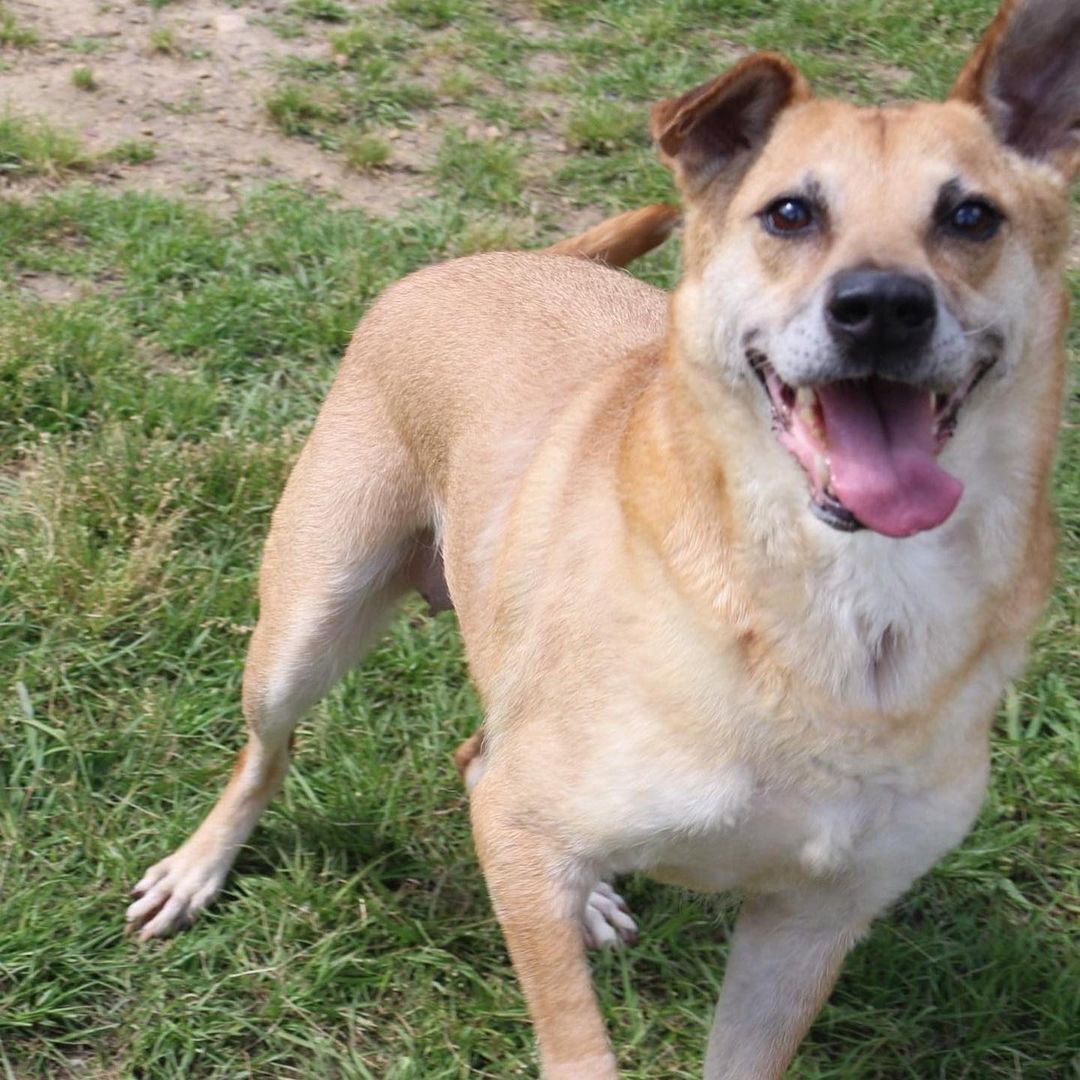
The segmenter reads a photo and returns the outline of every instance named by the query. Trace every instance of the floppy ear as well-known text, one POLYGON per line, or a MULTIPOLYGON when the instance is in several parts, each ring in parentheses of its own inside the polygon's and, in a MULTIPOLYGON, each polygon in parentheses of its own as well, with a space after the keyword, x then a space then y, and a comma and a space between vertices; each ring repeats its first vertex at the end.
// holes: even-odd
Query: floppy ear
POLYGON ((651 131, 661 151, 661 159, 673 171, 680 186, 688 194, 693 194, 721 172, 736 163, 747 164, 766 141, 776 118, 784 108, 812 97, 809 85, 794 65, 776 54, 759 53, 745 59, 723 75, 677 98, 661 101, 652 108, 651 131))
POLYGON ((1025 156, 1049 162, 1071 180, 1080 166, 1080 2, 1076 0, 1005 0, 998 14, 959 77, 949 97, 977 106, 990 122, 999 140, 1025 156))

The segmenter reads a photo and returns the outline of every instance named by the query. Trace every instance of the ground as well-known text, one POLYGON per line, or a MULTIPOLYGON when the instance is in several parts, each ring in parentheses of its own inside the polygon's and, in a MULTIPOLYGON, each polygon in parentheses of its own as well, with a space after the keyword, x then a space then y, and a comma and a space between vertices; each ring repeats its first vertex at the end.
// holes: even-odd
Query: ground
MULTIPOLYGON (((415 267, 463 252, 543 242, 625 208, 673 194, 646 138, 648 103, 709 77, 747 49, 769 46, 791 53, 820 89, 861 99, 942 94, 994 5, 986 0, 573 0, 298 0, 281 2, 5 0, 0 6, 0 668, 0 1061, 10 1077, 252 1077, 435 1078, 536 1075, 532 1037, 476 867, 451 750, 479 721, 452 617, 411 608, 361 670, 318 707, 300 730, 296 768, 217 904, 191 933, 140 949, 121 932, 127 888, 191 829, 213 800, 242 737, 237 695, 244 647, 254 616, 254 570, 269 514, 354 323, 382 287, 415 267)), ((1080 458, 1075 400, 1065 425, 1055 489, 1063 538, 1059 587, 1035 646, 1029 675, 1008 693, 995 728, 993 789, 973 836, 905 898, 856 951, 792 1070, 806 1080, 932 1078, 1063 1080, 1078 1068, 1076 781, 1080 711, 1080 458)), ((708 1018, 721 977, 732 908, 632 879, 626 889, 643 929, 638 947, 595 960, 598 983, 627 1078, 697 1077, 708 1018)), ((660 285, 673 282, 677 244, 635 270, 660 285)))
POLYGON ((67 3, 18 1, 6 7, 41 35, 42 47, 9 57, 1 93, 17 109, 31 102, 33 110, 80 131, 90 152, 105 152, 127 141, 153 147, 154 159, 142 164, 109 163, 109 187, 156 191, 230 205, 253 183, 275 180, 297 183, 311 191, 334 193, 345 202, 380 212, 394 211, 419 192, 415 186, 382 183, 351 171, 308 142, 288 138, 275 126, 264 105, 276 79, 276 66, 288 56, 314 59, 330 55, 326 40, 281 38, 267 22, 287 6, 273 3, 231 5, 211 0, 194 0, 160 12, 144 4, 102 4, 92 0, 71 0, 67 3), (75 86, 71 72, 80 67, 92 71, 96 86, 91 92, 75 86))

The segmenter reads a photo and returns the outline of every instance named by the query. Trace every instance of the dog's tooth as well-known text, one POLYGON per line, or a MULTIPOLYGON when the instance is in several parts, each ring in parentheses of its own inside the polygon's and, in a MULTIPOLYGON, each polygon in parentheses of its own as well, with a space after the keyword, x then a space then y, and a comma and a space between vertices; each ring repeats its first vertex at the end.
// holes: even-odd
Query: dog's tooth
POLYGON ((797 391, 794 410, 800 416, 803 423, 817 441, 824 444, 826 437, 825 431, 822 425, 817 395, 814 389, 809 387, 800 387, 797 391))
POLYGON ((826 490, 831 479, 831 467, 828 459, 824 454, 816 453, 814 462, 816 483, 822 491, 826 490))

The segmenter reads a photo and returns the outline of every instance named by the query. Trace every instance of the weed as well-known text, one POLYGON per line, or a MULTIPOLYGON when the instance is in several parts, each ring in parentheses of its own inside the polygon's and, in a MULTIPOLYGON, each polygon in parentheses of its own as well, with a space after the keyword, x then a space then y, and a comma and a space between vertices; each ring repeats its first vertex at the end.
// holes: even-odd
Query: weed
POLYGON ((440 28, 448 25, 465 14, 468 9, 465 0, 391 0, 390 9, 427 30, 440 28))
POLYGON ((18 177, 40 175, 55 177, 65 173, 90 169, 94 160, 85 150, 80 140, 72 133, 54 126, 41 119, 14 113, 9 109, 0 115, 0 174, 18 177))
POLYGON ((289 14, 303 18, 319 20, 329 22, 341 22, 347 20, 348 12, 346 8, 335 0, 295 0, 288 9, 289 14))
POLYGON ((203 111, 205 107, 205 97, 201 88, 197 88, 188 92, 179 100, 163 102, 162 107, 175 115, 186 116, 203 111))
POLYGON ((169 26, 158 26, 150 31, 148 46, 150 52, 162 55, 175 56, 180 56, 183 50, 175 30, 169 26))
POLYGON ((98 89, 98 83, 96 77, 93 72, 89 67, 81 66, 73 69, 71 77, 72 83, 77 89, 88 92, 98 89))
POLYGON ((103 38, 91 36, 87 37, 78 37, 71 39, 64 43, 64 47, 73 52, 82 55, 92 55, 99 54, 107 48, 107 41, 103 38))
POLYGON ((145 164, 155 159, 157 151, 155 145, 148 140, 130 139, 119 143, 109 151, 107 156, 112 160, 125 164, 134 165, 145 164))
POLYGON ((25 49, 38 43, 38 36, 34 30, 19 23, 14 14, 8 10, 4 5, 0 3, 0 48, 25 49))
POLYGON ((366 172, 384 165, 390 160, 392 149, 389 142, 376 134, 359 132, 348 135, 342 145, 342 151, 346 161, 350 167, 359 172, 366 172))
POLYGON ((336 115, 332 104, 309 88, 299 84, 289 84, 274 92, 268 99, 266 105, 270 117, 288 135, 309 135, 314 133, 317 121, 332 119, 336 115))
POLYGON ((476 93, 479 87, 479 81, 473 73, 463 68, 454 68, 445 72, 441 77, 438 84, 438 93, 440 97, 456 101, 463 101, 476 93))
POLYGON ((308 28, 302 19, 285 15, 264 15, 257 20, 268 27, 277 38, 286 41, 295 40, 305 37, 308 28))
POLYGON ((362 22, 354 22, 346 30, 335 33, 330 37, 331 47, 337 55, 347 58, 356 58, 372 52, 383 47, 384 42, 369 26, 362 22))

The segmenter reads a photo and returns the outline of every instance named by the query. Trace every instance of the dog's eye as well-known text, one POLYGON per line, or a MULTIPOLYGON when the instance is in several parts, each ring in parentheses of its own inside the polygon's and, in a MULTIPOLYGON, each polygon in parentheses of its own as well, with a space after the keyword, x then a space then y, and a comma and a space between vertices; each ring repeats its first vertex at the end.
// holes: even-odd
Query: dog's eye
POLYGON ((766 230, 775 235, 791 235, 803 232, 813 224, 815 217, 812 205, 804 199, 791 197, 783 197, 768 205, 761 215, 766 230))
POLYGON ((999 229, 1004 216, 998 210, 985 201, 977 199, 970 199, 961 203, 948 215, 947 224, 956 233, 966 238, 978 241, 985 241, 991 239, 999 229))

